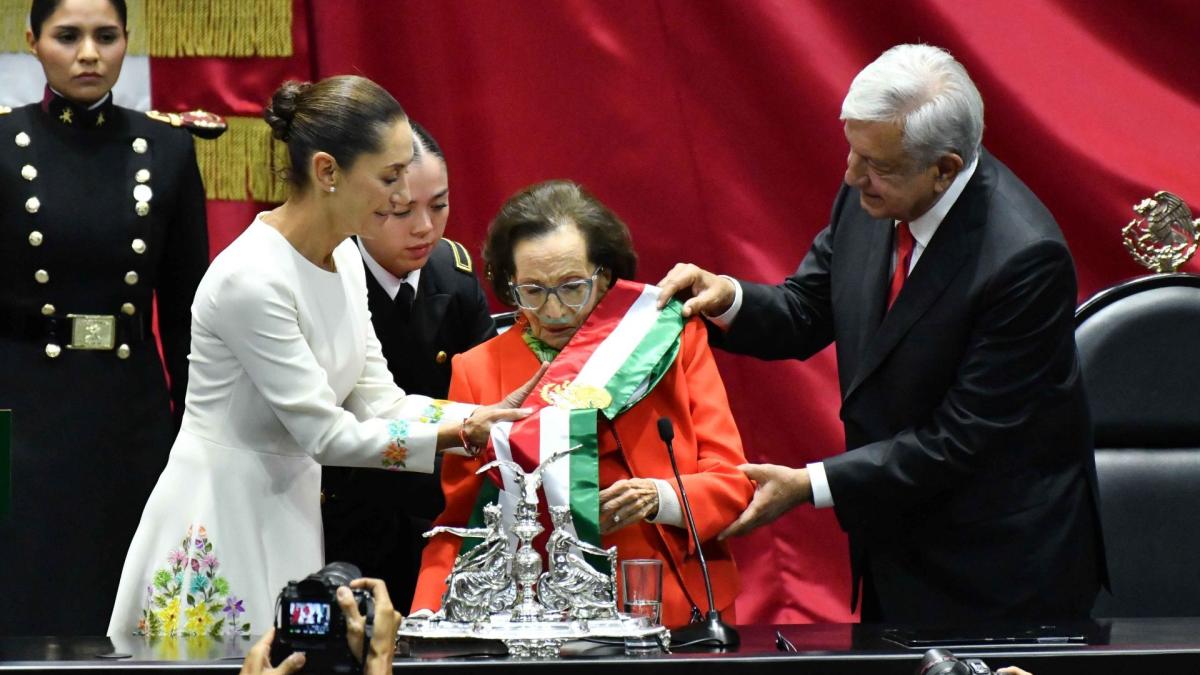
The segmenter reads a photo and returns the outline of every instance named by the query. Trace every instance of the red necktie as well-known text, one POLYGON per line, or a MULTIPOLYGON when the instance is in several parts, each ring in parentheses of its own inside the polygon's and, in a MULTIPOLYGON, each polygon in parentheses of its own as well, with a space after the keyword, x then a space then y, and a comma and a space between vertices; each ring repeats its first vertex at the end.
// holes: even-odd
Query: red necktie
POLYGON ((914 246, 914 240, 907 222, 899 222, 896 227, 894 236, 896 265, 891 280, 888 302, 888 308, 890 309, 901 290, 907 277, 914 246))

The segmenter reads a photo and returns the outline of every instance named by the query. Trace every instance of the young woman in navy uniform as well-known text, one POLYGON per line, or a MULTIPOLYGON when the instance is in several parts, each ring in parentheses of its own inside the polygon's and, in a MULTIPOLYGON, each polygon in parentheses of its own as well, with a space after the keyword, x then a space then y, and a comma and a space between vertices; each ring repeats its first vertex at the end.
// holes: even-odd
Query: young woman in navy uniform
MULTIPOLYGON (((0 596, 11 611, 0 612, 0 634, 103 634, 128 545, 154 481, 165 464, 183 407, 189 346, 190 302, 208 263, 205 198, 190 134, 178 127, 181 117, 141 113, 113 105, 112 91, 126 51, 125 0, 33 0, 27 38, 49 81, 43 101, 0 113, 0 408, 12 408, 11 513, 0 525, 0 596), (151 318, 156 299, 159 335, 153 334, 151 318), (170 386, 155 342, 160 337, 170 386)), ((222 125, 204 123, 210 133, 222 125)))
MULTIPOLYGON (((494 336, 496 331, 483 290, 474 273, 471 259, 464 245, 442 238, 449 215, 448 170, 442 149, 427 130, 412 121, 415 155, 408 174, 411 202, 393 215, 385 228, 386 236, 358 240, 365 266, 372 323, 396 383, 408 393, 444 398, 450 386, 450 358, 494 336)), ((327 561, 341 560, 356 563, 367 577, 384 578, 395 607, 407 608, 411 601, 425 540, 421 537, 444 506, 438 474, 394 473, 338 467, 323 467, 323 515, 327 561)))

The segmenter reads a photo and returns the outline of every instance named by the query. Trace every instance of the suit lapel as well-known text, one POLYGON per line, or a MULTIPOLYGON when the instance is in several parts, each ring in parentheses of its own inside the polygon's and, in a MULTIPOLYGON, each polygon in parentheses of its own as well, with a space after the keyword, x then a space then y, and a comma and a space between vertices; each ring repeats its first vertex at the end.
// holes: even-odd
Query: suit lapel
POLYGON ((855 251, 850 251, 851 259, 861 261, 853 266, 853 282, 845 285, 845 290, 851 297, 834 297, 834 307, 846 309, 851 313, 845 325, 850 327, 849 341, 853 354, 864 354, 870 340, 876 333, 885 310, 889 283, 894 231, 893 221, 875 219, 860 210, 855 220, 841 225, 853 231, 856 245, 862 247, 855 251))
MULTIPOLYGON (((876 370, 912 327, 940 297, 969 257, 975 255, 973 243, 978 236, 978 225, 983 218, 974 212, 983 205, 979 196, 981 171, 977 170, 975 175, 939 227, 910 274, 890 311, 885 312, 876 332, 867 340, 858 353, 862 355, 855 371, 854 378, 844 395, 844 401, 876 370)), ((886 273, 880 290, 888 285, 886 273)))

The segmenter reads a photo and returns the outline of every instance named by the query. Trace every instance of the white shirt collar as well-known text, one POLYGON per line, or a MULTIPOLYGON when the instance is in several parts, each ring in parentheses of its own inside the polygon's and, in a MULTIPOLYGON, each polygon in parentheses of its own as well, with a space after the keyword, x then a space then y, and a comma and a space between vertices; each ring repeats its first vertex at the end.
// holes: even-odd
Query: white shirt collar
POLYGON ((957 175, 940 199, 925 213, 909 222, 909 228, 917 245, 922 249, 927 246, 936 231, 963 191, 976 170, 979 160, 978 152, 971 165, 957 175))
POLYGON ((404 277, 398 277, 387 270, 372 257, 359 239, 356 241, 363 260, 374 277, 390 298, 394 300, 402 284, 407 283, 412 287, 414 299, 416 297, 421 269, 414 270, 404 277))

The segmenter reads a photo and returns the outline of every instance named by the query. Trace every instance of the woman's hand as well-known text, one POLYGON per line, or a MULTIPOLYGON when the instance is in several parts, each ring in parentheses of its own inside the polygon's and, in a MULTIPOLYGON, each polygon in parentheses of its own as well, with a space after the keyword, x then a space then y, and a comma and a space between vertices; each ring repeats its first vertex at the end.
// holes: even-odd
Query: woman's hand
POLYGON ((469 443, 476 448, 486 447, 489 439, 492 424, 499 421, 523 419, 532 413, 532 409, 519 407, 534 389, 548 368, 550 363, 543 363, 537 372, 524 384, 509 394, 500 402, 478 408, 463 422, 463 433, 469 443))
POLYGON ((641 478, 635 478, 617 481, 599 493, 600 509, 600 534, 607 534, 656 515, 659 507, 658 492, 653 480, 641 478))
POLYGON ((293 653, 283 660, 277 668, 272 668, 269 661, 270 650, 275 630, 272 626, 249 651, 241 667, 240 675, 289 675, 300 671, 305 663, 305 655, 299 652, 293 653))
POLYGON ((364 658, 365 617, 360 614, 354 598, 348 587, 340 587, 337 592, 337 601, 346 619, 347 641, 354 656, 363 664, 363 675, 384 675, 392 673, 392 663, 396 645, 396 631, 403 617, 393 606, 384 582, 380 579, 360 578, 352 581, 350 587, 356 589, 370 589, 374 599, 374 619, 371 639, 364 658))

